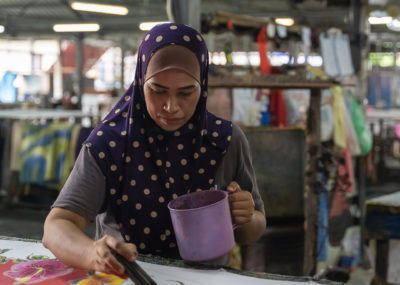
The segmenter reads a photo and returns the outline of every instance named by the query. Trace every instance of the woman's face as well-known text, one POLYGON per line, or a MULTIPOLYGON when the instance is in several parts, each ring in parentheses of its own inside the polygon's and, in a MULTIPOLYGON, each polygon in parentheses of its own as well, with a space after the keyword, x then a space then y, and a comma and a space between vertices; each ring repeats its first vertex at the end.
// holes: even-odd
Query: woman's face
POLYGON ((167 131, 174 131, 178 129, 188 122, 194 113, 201 93, 201 86, 195 79, 179 69, 169 69, 158 73, 145 82, 144 87, 144 94, 148 113, 158 126, 167 131))

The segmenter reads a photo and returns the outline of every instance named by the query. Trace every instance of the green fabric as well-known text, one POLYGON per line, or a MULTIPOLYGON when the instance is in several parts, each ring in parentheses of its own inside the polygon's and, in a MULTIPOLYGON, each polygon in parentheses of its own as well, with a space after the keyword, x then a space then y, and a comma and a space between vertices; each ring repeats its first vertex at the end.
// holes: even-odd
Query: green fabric
POLYGON ((363 109, 357 101, 353 98, 350 99, 351 103, 351 115, 354 127, 357 135, 361 150, 361 155, 365 155, 369 153, 372 148, 372 138, 368 128, 365 122, 365 119, 363 109))

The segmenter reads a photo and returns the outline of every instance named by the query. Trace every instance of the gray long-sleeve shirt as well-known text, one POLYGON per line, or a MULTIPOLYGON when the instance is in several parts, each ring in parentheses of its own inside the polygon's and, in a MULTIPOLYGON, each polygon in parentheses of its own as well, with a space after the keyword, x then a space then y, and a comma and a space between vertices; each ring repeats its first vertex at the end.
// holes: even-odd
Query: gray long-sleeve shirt
MULTIPOLYGON (((68 179, 53 206, 67 209, 76 213, 90 220, 96 220, 96 240, 107 234, 118 238, 122 240, 119 230, 114 219, 107 200, 106 199, 105 178, 96 161, 92 156, 89 149, 84 146, 81 150, 74 167, 68 179)), ((216 174, 215 182, 223 189, 232 181, 236 181, 242 189, 251 192, 255 205, 255 209, 264 212, 264 204, 259 193, 254 172, 251 161, 251 157, 248 142, 242 130, 238 126, 233 125, 232 139, 226 154, 223 158, 216 174)))

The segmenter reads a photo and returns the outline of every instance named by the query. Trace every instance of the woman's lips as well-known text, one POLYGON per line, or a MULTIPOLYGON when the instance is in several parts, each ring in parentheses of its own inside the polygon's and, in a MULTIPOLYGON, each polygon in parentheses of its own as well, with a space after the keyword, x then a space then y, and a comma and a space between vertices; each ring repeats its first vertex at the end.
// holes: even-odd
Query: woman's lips
POLYGON ((178 118, 162 118, 162 120, 164 120, 168 125, 172 125, 176 124, 181 120, 178 118))

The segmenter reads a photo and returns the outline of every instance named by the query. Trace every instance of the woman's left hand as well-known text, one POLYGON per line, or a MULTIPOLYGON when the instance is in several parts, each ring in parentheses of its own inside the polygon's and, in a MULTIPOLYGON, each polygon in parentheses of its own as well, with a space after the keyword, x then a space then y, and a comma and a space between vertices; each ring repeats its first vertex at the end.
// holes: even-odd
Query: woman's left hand
POLYGON ((226 189, 229 192, 233 192, 229 196, 229 201, 232 218, 233 222, 239 225, 245 224, 251 221, 255 209, 255 205, 254 201, 250 192, 242 190, 237 182, 233 181, 229 183, 226 189))

